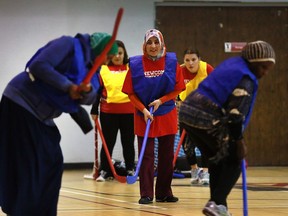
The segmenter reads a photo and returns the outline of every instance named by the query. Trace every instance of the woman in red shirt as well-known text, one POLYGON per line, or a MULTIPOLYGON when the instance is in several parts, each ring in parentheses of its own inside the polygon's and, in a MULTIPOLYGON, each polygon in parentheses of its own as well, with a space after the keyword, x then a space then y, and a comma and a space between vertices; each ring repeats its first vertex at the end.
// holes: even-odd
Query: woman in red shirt
POLYGON ((140 186, 140 197, 139 204, 149 204, 153 202, 154 194, 154 140, 157 136, 159 143, 158 148, 158 172, 155 190, 156 202, 177 202, 178 198, 173 195, 171 185, 173 174, 174 140, 177 129, 177 113, 175 103, 176 96, 185 89, 185 85, 180 67, 177 62, 176 53, 166 53, 166 48, 163 37, 161 32, 155 29, 151 29, 146 32, 143 45, 143 55, 131 57, 129 64, 130 68, 126 76, 122 91, 127 94, 135 107, 134 120, 134 129, 138 139, 138 147, 140 153, 145 132, 147 119, 151 119, 151 124, 145 151, 139 174, 140 186), (148 111, 150 106, 153 106, 152 114, 148 111))
MULTIPOLYGON (((201 60, 199 51, 197 49, 187 48, 184 52, 184 56, 183 60, 184 62, 181 66, 182 71, 186 88, 183 92, 180 93, 179 98, 179 102, 184 101, 187 96, 198 87, 199 83, 205 79, 214 69, 210 64, 201 60)), ((191 184, 209 185, 209 180, 210 176, 209 176, 207 160, 204 156, 201 155, 201 160, 202 168, 199 168, 197 164, 197 159, 195 149, 196 146, 185 136, 185 142, 183 142, 183 149, 186 155, 187 161, 191 167, 191 184)), ((181 134, 182 132, 182 128, 180 128, 181 134)))

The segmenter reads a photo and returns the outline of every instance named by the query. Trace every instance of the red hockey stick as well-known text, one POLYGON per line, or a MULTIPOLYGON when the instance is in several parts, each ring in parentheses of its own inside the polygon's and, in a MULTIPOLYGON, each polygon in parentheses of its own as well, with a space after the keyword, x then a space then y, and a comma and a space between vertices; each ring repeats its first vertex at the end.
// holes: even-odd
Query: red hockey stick
MULTIPOLYGON (((108 52, 111 48, 114 42, 115 41, 119 26, 123 13, 123 8, 119 8, 118 12, 114 26, 113 33, 111 38, 100 55, 95 58, 94 62, 92 67, 83 80, 82 83, 86 85, 89 84, 93 76, 97 70, 101 65, 105 59, 106 56, 108 52)), ((99 173, 98 158, 98 139, 97 126, 95 129, 95 159, 93 167, 93 171, 92 174, 88 175, 84 175, 84 178, 90 179, 94 179, 94 180, 98 177, 99 173)), ((79 85, 78 92, 82 90, 80 86, 79 85)), ((96 119, 94 123, 97 123, 96 119)))
POLYGON ((116 37, 118 30, 119 25, 123 14, 123 8, 119 8, 118 12, 114 26, 113 33, 111 38, 100 55, 95 58, 94 62, 92 67, 82 82, 84 84, 89 84, 93 76, 97 70, 101 65, 105 59, 107 54, 111 48, 116 38, 116 37))
POLYGON ((122 183, 126 183, 126 177, 124 176, 119 176, 116 172, 113 164, 111 158, 106 142, 102 132, 101 126, 100 126, 98 118, 95 120, 96 126, 97 128, 101 138, 103 147, 105 151, 108 162, 111 170, 113 174, 115 179, 122 183))
POLYGON ((98 137, 97 126, 95 129, 95 136, 94 151, 95 157, 94 166, 93 179, 96 179, 98 177, 99 173, 99 166, 98 151, 98 137))
POLYGON ((184 138, 186 134, 186 132, 184 128, 183 131, 182 131, 180 139, 175 153, 174 156, 173 165, 175 166, 178 155, 181 147, 184 140, 184 138))

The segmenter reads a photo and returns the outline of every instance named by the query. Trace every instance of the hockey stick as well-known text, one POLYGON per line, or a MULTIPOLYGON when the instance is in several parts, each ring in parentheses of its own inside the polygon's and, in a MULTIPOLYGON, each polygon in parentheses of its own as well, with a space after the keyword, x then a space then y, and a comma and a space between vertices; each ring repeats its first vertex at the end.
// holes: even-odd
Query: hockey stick
MULTIPOLYGON (((111 38, 100 55, 95 58, 94 62, 92 67, 82 82, 82 83, 86 85, 89 84, 93 76, 101 65, 105 59, 107 54, 111 48, 116 38, 119 26, 123 13, 123 8, 119 8, 117 16, 115 22, 112 36, 111 38)), ((82 89, 78 90, 81 91, 81 90, 82 89)))
MULTIPOLYGON (((175 167, 179 152, 181 148, 182 144, 184 141, 184 140, 186 133, 185 129, 183 129, 177 148, 174 154, 173 165, 173 167, 175 167)), ((181 174, 173 172, 173 177, 180 178, 185 178, 185 175, 183 174, 181 174)))
MULTIPOLYGON (((84 178, 87 179, 91 179, 96 180, 96 179, 99 175, 99 168, 98 151, 98 136, 97 127, 95 127, 95 132, 94 130, 95 136, 94 134, 95 139, 94 146, 94 154, 95 154, 94 158, 95 158, 93 166, 93 170, 91 174, 88 174, 84 175, 84 178)), ((95 124, 96 126, 96 123, 95 124)))
POLYGON ((243 214, 244 216, 248 216, 248 209, 247 194, 247 190, 246 173, 246 162, 244 158, 241 163, 242 175, 242 184, 243 200, 243 214))
MULTIPOLYGON (((147 121, 144 137, 140 153, 138 160, 138 162, 136 168, 135 174, 132 176, 127 176, 127 182, 128 184, 132 184, 136 182, 137 180, 140 169, 144 154, 146 147, 148 136, 150 128, 151 121, 149 118, 147 121)), ((153 110, 153 109, 152 105, 149 110, 150 112, 151 114, 153 110)))
POLYGON ((175 166, 178 155, 183 142, 186 134, 186 132, 184 128, 183 131, 182 131, 180 139, 175 153, 174 156, 173 162, 173 166, 175 166))
MULTIPOLYGON (((92 67, 82 82, 82 83, 86 85, 89 84, 93 76, 104 60, 108 52, 111 48, 114 42, 115 41, 119 26, 123 13, 123 8, 120 8, 117 15, 114 26, 113 33, 111 38, 99 56, 98 55, 95 59, 92 67)), ((94 180, 98 177, 99 173, 98 154, 98 138, 97 127, 95 129, 95 159, 93 167, 93 171, 92 174, 88 175, 84 175, 84 178, 89 179, 94 179, 94 180)), ((81 91, 81 87, 79 87, 77 91, 81 91)), ((97 126, 97 121, 95 119, 95 123, 97 126)))
POLYGON ((116 180, 122 183, 125 183, 126 181, 126 177, 124 176, 119 176, 116 172, 113 164, 111 158, 106 142, 104 137, 103 134, 102 130, 100 126, 98 118, 95 121, 97 129, 98 129, 102 142, 102 145, 105 151, 108 162, 113 175, 116 180))

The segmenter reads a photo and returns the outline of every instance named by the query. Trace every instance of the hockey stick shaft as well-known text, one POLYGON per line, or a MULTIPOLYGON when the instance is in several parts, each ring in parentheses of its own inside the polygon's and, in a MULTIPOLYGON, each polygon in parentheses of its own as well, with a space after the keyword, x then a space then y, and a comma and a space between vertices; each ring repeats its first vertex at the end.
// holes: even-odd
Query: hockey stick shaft
POLYGON ((113 33, 111 38, 100 55, 96 57, 94 61, 93 66, 87 74, 82 83, 87 85, 88 84, 89 84, 93 76, 96 72, 97 70, 102 64, 105 59, 107 54, 111 48, 116 38, 118 30, 123 13, 123 8, 120 8, 117 15, 114 26, 113 33))
POLYGON ((94 167, 93 178, 94 180, 98 177, 99 173, 99 165, 98 150, 98 134, 97 127, 95 127, 95 132, 94 130, 95 135, 94 136, 95 140, 94 145, 94 152, 95 156, 94 167))
POLYGON ((94 121, 96 122, 96 126, 102 141, 102 145, 106 154, 107 159, 111 170, 113 174, 115 179, 120 182, 122 183, 126 183, 126 177, 124 176, 120 176, 116 173, 115 168, 112 162, 112 161, 107 145, 101 128, 100 125, 98 118, 94 121))
POLYGON ((242 175, 242 184, 243 200, 243 214, 244 216, 248 216, 248 207, 247 194, 247 190, 246 173, 246 162, 244 158, 241 163, 242 175))
POLYGON ((182 131, 180 139, 175 153, 174 156, 173 162, 173 166, 175 166, 178 155, 183 142, 184 142, 184 140, 186 133, 185 129, 182 130, 184 131, 182 131))
MULTIPOLYGON (((144 137, 141 149, 139 156, 138 161, 136 168, 135 174, 132 176, 127 176, 127 182, 128 184, 132 184, 136 182, 141 166, 144 154, 146 147, 148 136, 150 128, 151 121, 149 118, 147 121, 144 137)), ((153 110, 153 108, 151 106, 149 110, 151 114, 153 110)))

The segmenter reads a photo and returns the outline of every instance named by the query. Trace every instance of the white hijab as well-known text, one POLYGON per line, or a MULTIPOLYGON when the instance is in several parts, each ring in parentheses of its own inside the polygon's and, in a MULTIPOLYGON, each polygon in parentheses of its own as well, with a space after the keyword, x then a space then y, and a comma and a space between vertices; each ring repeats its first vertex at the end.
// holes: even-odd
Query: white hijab
POLYGON ((146 32, 144 38, 143 47, 143 51, 144 55, 145 55, 149 58, 155 61, 156 60, 166 55, 166 47, 164 41, 163 35, 162 34, 159 30, 155 29, 151 29, 147 31, 146 32), (148 40, 152 37, 156 37, 158 40, 160 44, 161 49, 157 57, 153 57, 148 55, 146 51, 146 47, 148 40))

